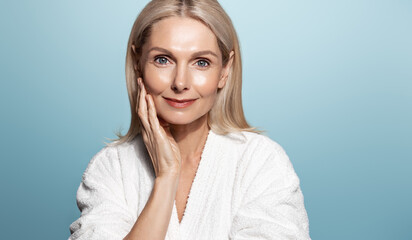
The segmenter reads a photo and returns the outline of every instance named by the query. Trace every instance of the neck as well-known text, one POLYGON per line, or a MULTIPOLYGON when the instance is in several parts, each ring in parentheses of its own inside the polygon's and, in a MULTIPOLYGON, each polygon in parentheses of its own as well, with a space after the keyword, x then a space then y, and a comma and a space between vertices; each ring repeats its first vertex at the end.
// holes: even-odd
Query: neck
POLYGON ((179 147, 183 163, 194 163, 198 162, 201 156, 209 130, 210 129, 207 123, 207 113, 205 115, 193 122, 189 124, 183 125, 170 125, 171 133, 179 147))

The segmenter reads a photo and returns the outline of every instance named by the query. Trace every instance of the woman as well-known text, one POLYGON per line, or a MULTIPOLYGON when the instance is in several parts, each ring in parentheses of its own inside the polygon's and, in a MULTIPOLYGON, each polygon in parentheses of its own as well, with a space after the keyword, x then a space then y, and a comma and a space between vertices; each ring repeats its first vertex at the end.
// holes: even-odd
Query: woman
POLYGON ((288 157, 281 146, 267 137, 260 134, 248 125, 244 117, 241 102, 241 61, 238 41, 231 21, 217 1, 211 0, 153 0, 145 7, 135 21, 129 40, 126 64, 126 76, 132 112, 131 125, 127 134, 97 153, 88 165, 77 193, 77 202, 82 215, 70 227, 71 235, 69 239, 291 239, 309 239, 308 220, 298 178, 288 157))

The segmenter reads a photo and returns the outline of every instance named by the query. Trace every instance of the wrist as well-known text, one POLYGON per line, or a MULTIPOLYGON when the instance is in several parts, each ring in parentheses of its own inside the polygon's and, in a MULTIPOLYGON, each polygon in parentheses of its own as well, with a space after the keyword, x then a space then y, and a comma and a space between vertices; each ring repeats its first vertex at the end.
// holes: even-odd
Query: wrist
POLYGON ((166 173, 162 174, 159 174, 159 176, 157 176, 155 180, 156 182, 167 183, 178 183, 180 178, 180 173, 166 173))

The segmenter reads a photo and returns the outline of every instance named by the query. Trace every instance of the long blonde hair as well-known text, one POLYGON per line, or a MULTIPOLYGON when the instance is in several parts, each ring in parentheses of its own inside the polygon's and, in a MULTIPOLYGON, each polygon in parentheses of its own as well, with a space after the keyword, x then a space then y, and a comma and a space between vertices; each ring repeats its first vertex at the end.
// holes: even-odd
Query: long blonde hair
POLYGON ((241 94, 242 80, 242 68, 240 50, 237 34, 229 17, 219 3, 215 0, 151 0, 141 12, 135 21, 131 31, 127 46, 126 63, 126 80, 131 110, 131 121, 129 129, 126 135, 122 136, 121 133, 117 133, 116 145, 118 144, 132 140, 141 132, 141 123, 136 110, 136 106, 138 106, 138 97, 139 91, 136 78, 141 77, 142 73, 140 58, 142 53, 142 47, 150 36, 151 29, 153 24, 168 17, 176 16, 193 18, 203 23, 211 29, 216 36, 220 50, 222 54, 223 65, 226 65, 229 60, 230 51, 234 51, 233 61, 225 87, 218 90, 216 101, 213 106, 208 115, 208 124, 211 129, 218 134, 226 134, 230 132, 247 131, 259 133, 262 132, 253 127, 249 126, 244 116, 241 94))

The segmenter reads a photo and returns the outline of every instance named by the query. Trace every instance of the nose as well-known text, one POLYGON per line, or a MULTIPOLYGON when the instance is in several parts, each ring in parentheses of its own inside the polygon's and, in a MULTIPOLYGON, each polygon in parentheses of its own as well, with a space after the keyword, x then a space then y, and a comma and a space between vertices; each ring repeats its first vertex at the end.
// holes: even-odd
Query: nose
POLYGON ((172 90, 176 92, 182 92, 190 89, 190 82, 189 75, 187 70, 186 64, 178 64, 175 70, 174 78, 171 85, 172 90))

